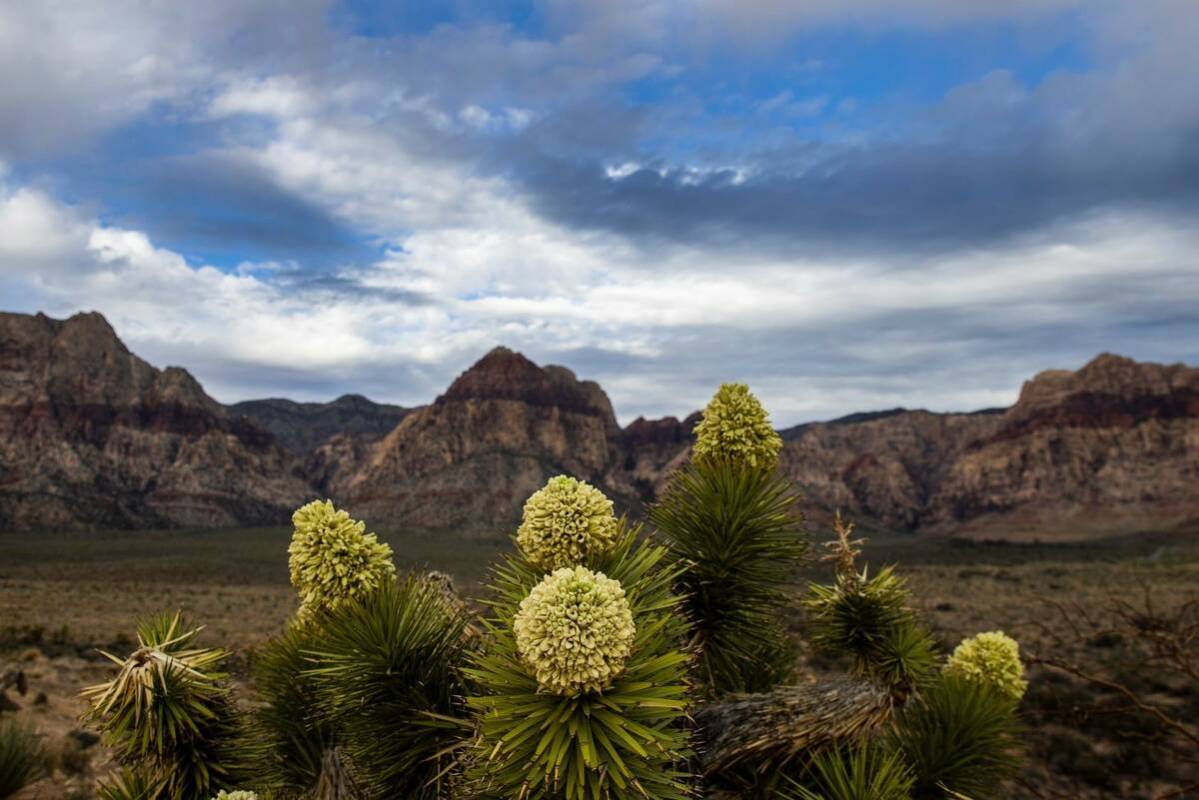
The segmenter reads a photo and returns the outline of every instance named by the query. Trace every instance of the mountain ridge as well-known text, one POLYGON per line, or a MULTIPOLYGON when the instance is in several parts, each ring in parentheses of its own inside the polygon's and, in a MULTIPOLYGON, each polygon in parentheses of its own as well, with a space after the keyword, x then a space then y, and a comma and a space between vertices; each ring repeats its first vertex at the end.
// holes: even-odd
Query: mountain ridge
MULTIPOLYGON (((403 408, 348 394, 326 403, 299 403, 279 397, 221 405, 182 367, 155 368, 128 351, 101 314, 90 313, 59 321, 40 315, 0 314, 0 528, 56 527, 79 528, 282 523, 292 507, 311 497, 328 496, 380 527, 492 533, 510 529, 526 497, 552 474, 567 472, 604 488, 623 510, 636 514, 663 491, 673 471, 687 460, 698 411, 685 418, 637 419, 622 428, 602 387, 561 366, 537 364, 505 346, 491 349, 427 405, 403 408)), ((1199 370, 1182 364, 1152 364, 1103 352, 1077 371, 1046 370, 1027 380, 1012 408, 959 413, 901 409, 861 413, 785 428, 780 465, 800 491, 811 520, 821 525, 839 508, 867 528, 1002 538, 1021 538, 1199 526, 1199 370)))

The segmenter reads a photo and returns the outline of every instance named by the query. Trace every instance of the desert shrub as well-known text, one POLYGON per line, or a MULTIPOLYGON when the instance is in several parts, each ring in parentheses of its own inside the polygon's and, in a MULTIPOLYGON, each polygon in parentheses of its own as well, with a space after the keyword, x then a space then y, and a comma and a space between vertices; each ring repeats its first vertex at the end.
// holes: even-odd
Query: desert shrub
POLYGON ((31 724, 16 718, 0 719, 0 798, 9 798, 27 785, 38 779, 44 772, 44 755, 42 743, 31 724))

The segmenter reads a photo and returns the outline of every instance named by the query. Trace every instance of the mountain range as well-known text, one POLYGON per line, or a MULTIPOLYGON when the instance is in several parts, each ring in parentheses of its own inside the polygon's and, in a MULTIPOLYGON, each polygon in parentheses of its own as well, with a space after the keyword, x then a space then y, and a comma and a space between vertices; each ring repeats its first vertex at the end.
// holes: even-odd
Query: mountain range
MULTIPOLYGON (((378 529, 454 531, 473 535, 509 532, 525 498, 553 474, 569 473, 600 486, 633 515, 662 492, 674 469, 686 460, 698 414, 619 424, 604 389, 561 366, 541 366, 502 346, 486 354, 428 405, 407 409, 349 394, 325 404, 272 399, 221 405, 183 368, 156 369, 129 351, 100 313, 83 313, 64 319, 0 312, 0 530, 135 528, 285 523, 292 508, 316 496, 329 497, 378 529)), ((1055 538, 1199 527, 1199 368, 1146 363, 1104 353, 1077 371, 1044 371, 1025 383, 1013 407, 958 414, 893 408, 785 429, 781 468, 794 480, 810 518, 820 525, 838 508, 867 528, 1005 539, 1055 538)))

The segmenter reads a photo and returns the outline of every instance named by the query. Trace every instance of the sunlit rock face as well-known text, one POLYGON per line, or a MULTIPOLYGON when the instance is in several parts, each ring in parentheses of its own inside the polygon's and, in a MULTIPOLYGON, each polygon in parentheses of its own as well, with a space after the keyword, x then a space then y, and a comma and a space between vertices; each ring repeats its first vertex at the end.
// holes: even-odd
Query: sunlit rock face
POLYGON ((1182 365, 1148 364, 1104 353, 1076 372, 1054 371, 1041 373, 1024 385, 1018 403, 1004 414, 992 435, 980 439, 958 457, 931 500, 935 513, 932 522, 942 528, 1008 536, 1049 535, 1081 535, 1167 529, 1199 523, 1199 370, 1182 365))

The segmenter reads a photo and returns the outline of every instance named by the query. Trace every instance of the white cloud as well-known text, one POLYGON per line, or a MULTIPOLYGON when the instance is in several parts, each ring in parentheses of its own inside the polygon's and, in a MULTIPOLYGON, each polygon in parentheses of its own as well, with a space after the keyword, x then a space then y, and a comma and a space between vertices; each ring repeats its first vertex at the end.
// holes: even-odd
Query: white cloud
POLYGON ((389 399, 425 401, 476 356, 501 341, 545 358, 559 352, 605 352, 621 366, 574 364, 584 376, 602 380, 623 419, 638 413, 683 413, 702 404, 714 381, 738 376, 756 383, 782 423, 898 404, 962 409, 1011 401, 1021 379, 1042 366, 1066 366, 1105 347, 1102 341, 1042 342, 1044 329, 1116 326, 1181 312, 1199 302, 1195 257, 1199 233, 1153 218, 1108 214, 988 250, 943 257, 912 270, 887 259, 788 261, 683 248, 659 255, 655 270, 645 270, 645 253, 612 236, 581 236, 539 219, 510 197, 476 196, 487 211, 466 226, 451 225, 410 234, 387 258, 343 273, 362 289, 351 293, 289 283, 293 270, 247 265, 233 273, 190 264, 179 254, 157 246, 142 232, 104 225, 36 190, 20 187, 0 193, 0 232, 25 231, 24 237, 0 236, 0 273, 8 295, 26 298, 27 309, 63 314, 86 307, 104 311, 133 349, 157 361, 190 366, 221 400, 241 399, 246 369, 299 376, 331 374, 343 391, 385 385, 376 373, 420 369, 429 385, 391 387, 389 399), (1002 352, 993 353, 970 336, 1003 335, 1002 352), (396 303, 391 293, 396 290, 424 295, 426 303, 396 303), (797 364, 786 355, 789 342, 810 361, 797 364), (32 259, 47 266, 34 273, 21 267, 32 259), (1119 294, 1091 289, 1120 285, 1119 294), (896 371, 895 363, 921 365, 896 371))

